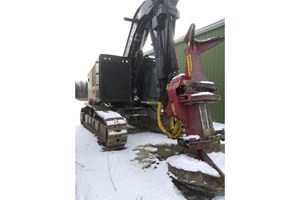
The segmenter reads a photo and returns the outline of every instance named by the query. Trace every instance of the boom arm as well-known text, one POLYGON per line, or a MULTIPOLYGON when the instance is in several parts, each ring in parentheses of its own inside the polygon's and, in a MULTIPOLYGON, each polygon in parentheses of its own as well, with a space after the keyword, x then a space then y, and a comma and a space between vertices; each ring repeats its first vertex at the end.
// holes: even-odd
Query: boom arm
POLYGON ((136 81, 138 78, 140 71, 139 71, 141 56, 141 51, 144 46, 150 32, 150 34, 156 61, 156 76, 159 82, 160 93, 159 96, 159 100, 163 102, 164 108, 167 104, 168 98, 167 96, 166 87, 170 81, 178 72, 178 66, 175 51, 174 36, 175 22, 179 17, 179 13, 176 7, 178 0, 145 0, 141 6, 138 9, 132 19, 125 18, 125 20, 131 21, 132 23, 123 55, 124 56, 129 58, 131 62, 132 68, 133 88, 138 87, 136 81))

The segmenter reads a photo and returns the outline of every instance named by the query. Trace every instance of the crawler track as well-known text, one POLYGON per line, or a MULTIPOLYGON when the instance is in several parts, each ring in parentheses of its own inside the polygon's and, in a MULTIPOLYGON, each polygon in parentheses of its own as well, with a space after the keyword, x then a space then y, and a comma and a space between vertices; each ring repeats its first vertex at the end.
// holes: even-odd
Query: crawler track
POLYGON ((120 149, 124 148, 127 141, 127 122, 119 113, 109 110, 104 107, 94 107, 88 105, 81 109, 80 120, 82 125, 96 136, 99 144, 103 146, 104 150, 109 150, 120 149))

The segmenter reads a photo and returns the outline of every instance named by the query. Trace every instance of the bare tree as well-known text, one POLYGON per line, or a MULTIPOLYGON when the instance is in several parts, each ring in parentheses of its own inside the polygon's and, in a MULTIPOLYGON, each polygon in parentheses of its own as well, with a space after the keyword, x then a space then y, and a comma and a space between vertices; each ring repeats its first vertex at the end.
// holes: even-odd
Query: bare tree
POLYGON ((80 81, 76 82, 75 83, 75 98, 79 100, 83 100, 87 98, 88 96, 88 83, 85 81, 86 82, 80 81))

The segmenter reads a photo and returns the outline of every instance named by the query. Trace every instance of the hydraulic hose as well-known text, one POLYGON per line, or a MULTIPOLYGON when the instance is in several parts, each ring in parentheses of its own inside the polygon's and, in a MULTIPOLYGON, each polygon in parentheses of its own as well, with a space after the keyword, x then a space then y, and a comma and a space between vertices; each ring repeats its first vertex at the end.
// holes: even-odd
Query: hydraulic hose
POLYGON ((157 122, 158 126, 162 132, 168 136, 168 137, 172 139, 176 139, 180 136, 181 130, 181 122, 178 120, 175 121, 175 126, 174 123, 174 119, 172 116, 170 119, 170 127, 173 128, 172 132, 168 131, 163 125, 161 119, 161 113, 162 103, 160 102, 158 102, 157 109, 157 122))

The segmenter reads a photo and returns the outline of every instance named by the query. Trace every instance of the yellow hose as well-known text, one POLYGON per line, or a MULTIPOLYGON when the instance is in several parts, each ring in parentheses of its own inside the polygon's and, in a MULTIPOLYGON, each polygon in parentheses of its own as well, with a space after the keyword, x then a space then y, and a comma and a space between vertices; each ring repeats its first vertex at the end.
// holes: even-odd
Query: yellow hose
POLYGON ((169 132, 163 125, 161 119, 161 111, 162 103, 160 102, 158 102, 157 109, 157 122, 158 126, 162 132, 168 136, 168 137, 172 139, 176 139, 180 136, 181 130, 181 124, 179 120, 176 120, 175 125, 174 124, 174 119, 175 118, 171 117, 170 122, 170 128, 173 128, 172 132, 169 132), (171 124, 172 122, 172 126, 171 124), (173 127, 174 125, 174 129, 173 127))

